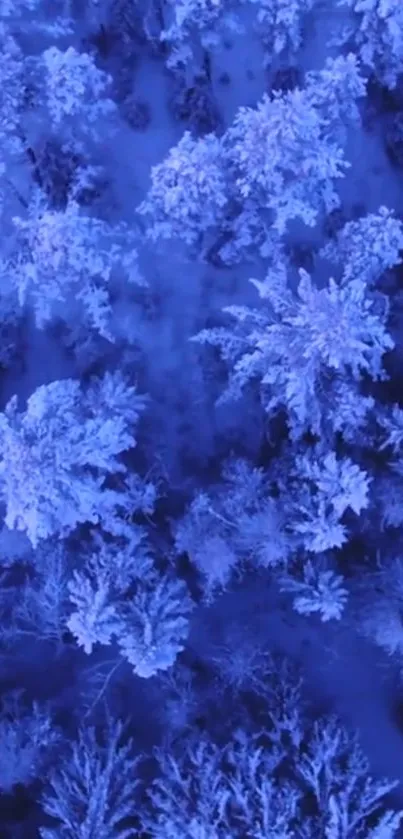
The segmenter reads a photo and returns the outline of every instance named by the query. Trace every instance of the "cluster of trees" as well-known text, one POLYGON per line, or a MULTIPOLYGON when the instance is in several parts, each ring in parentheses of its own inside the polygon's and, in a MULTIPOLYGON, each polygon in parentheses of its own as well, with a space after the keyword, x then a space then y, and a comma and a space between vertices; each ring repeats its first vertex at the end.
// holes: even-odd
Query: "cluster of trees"
MULTIPOLYGON (((0 1, 1 272, 0 357, 3 380, 14 385, 0 412, 0 493, 3 517, 0 587, 1 633, 0 791, 5 798, 24 788, 40 806, 35 828, 44 839, 108 839, 146 836, 152 839, 286 839, 316 836, 334 839, 394 839, 403 815, 390 799, 395 782, 374 780, 357 740, 336 717, 316 713, 302 695, 298 679, 257 644, 230 652, 188 664, 193 616, 206 608, 219 615, 223 592, 242 591, 250 579, 269 579, 295 612, 315 622, 343 621, 391 656, 403 650, 403 572, 399 555, 403 502, 403 409, 399 403, 401 363, 399 269, 403 247, 403 222, 382 200, 376 210, 345 215, 337 184, 349 177, 348 136, 358 130, 369 81, 397 100, 403 51, 403 10, 398 0, 341 0, 348 26, 336 34, 341 53, 296 83, 292 72, 320 0, 187 1, 138 4, 125 0, 0 1), (192 359, 213 413, 246 405, 240 424, 257 417, 261 435, 253 457, 215 427, 213 460, 174 487, 158 460, 160 442, 153 430, 153 400, 147 393, 147 363, 140 340, 123 338, 118 324, 120 299, 140 307, 153 288, 149 254, 166 263, 173 245, 186 255, 186 283, 192 283, 191 262, 209 273, 243 267, 256 273, 241 300, 230 297, 223 311, 198 312, 199 329, 191 335, 192 359), (263 94, 256 106, 241 105, 232 123, 214 132, 187 131, 151 171, 149 191, 127 219, 113 203, 104 145, 119 144, 134 50, 156 57, 187 92, 202 84, 214 97, 214 55, 226 36, 251 25, 262 42, 265 67, 282 71, 284 84, 263 94), (24 400, 20 393, 16 359, 24 354, 24 337, 36 330, 57 341, 69 359, 72 375, 38 385, 24 400), (163 733, 154 757, 142 752, 134 734, 137 707, 119 715, 119 689, 131 684, 157 685, 163 733), (43 656, 58 678, 68 665, 81 688, 93 669, 98 674, 85 703, 77 686, 69 685, 75 697, 35 696, 31 671, 43 656), (299 260, 298 244, 315 239, 308 267, 299 260)), ((189 405, 200 396, 189 388, 189 405)))

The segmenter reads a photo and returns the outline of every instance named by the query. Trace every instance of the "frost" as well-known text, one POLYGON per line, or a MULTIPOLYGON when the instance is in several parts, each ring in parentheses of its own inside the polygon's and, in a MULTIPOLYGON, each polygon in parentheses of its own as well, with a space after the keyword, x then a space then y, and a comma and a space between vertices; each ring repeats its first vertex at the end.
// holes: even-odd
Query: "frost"
POLYGON ((403 524, 403 481, 401 476, 401 472, 396 469, 396 464, 393 463, 390 471, 378 477, 374 484, 373 499, 378 514, 380 518, 381 530, 389 527, 396 528, 403 524))
POLYGON ((297 835, 306 838, 316 836, 328 839, 366 839, 370 836, 381 839, 380 826, 390 829, 384 836, 391 839, 402 814, 385 808, 384 800, 398 783, 382 779, 376 780, 369 775, 369 764, 358 743, 358 738, 347 731, 336 717, 323 717, 310 724, 302 713, 301 682, 293 679, 282 661, 271 659, 271 669, 266 672, 266 707, 264 728, 255 734, 239 728, 225 741, 215 742, 206 735, 186 737, 170 743, 169 750, 158 749, 156 754, 159 766, 159 775, 148 790, 149 805, 142 815, 142 828, 155 839, 219 839, 267 839, 293 839, 297 835))
POLYGON ((231 580, 238 560, 228 537, 228 524, 218 511, 216 516, 210 500, 206 495, 199 493, 190 505, 185 515, 177 524, 175 528, 175 546, 178 553, 186 552, 200 573, 202 577, 207 599, 211 599, 217 591, 225 590, 231 580))
POLYGON ((70 600, 74 607, 67 624, 77 641, 87 654, 91 654, 94 644, 110 645, 112 642, 118 644, 122 656, 132 664, 136 674, 143 678, 150 678, 158 672, 169 669, 183 648, 188 632, 188 617, 193 605, 185 585, 181 580, 161 576, 155 566, 142 529, 132 525, 133 535, 130 544, 119 546, 113 543, 106 543, 97 536, 94 541, 98 550, 89 554, 80 570, 75 572, 69 584, 70 600))
POLYGON ((202 575, 207 598, 211 598, 215 589, 222 591, 227 588, 233 576, 234 569, 237 563, 237 558, 233 551, 227 542, 219 536, 215 535, 210 536, 206 534, 204 541, 194 547, 190 555, 193 562, 202 575))
POLYGON ((383 354, 394 346, 392 339, 388 334, 378 316, 372 312, 373 302, 367 294, 365 283, 361 280, 354 280, 341 288, 331 277, 327 288, 319 290, 315 288, 308 274, 301 270, 298 291, 300 301, 297 312, 284 319, 291 329, 301 330, 301 343, 295 339, 294 348, 299 345, 303 358, 312 362, 320 357, 326 366, 334 371, 350 370, 355 380, 359 380, 365 371, 373 379, 383 378, 381 361, 383 354), (308 334, 310 339, 310 347, 308 343, 308 334))
POLYGON ((0 283, 2 287, 0 294, 0 369, 12 368, 15 363, 21 358, 21 344, 23 332, 24 320, 24 316, 18 304, 18 297, 15 289, 9 290, 9 276, 2 275, 1 261, 0 264, 0 283))
POLYGON ((124 538, 119 541, 107 541, 96 530, 93 534, 92 543, 94 548, 86 558, 85 569, 91 578, 105 581, 117 594, 124 594, 134 582, 139 582, 151 579, 155 573, 153 560, 146 529, 130 522, 130 534, 123 533, 124 538))
POLYGON ((276 666, 273 662, 270 653, 265 649, 264 644, 259 644, 255 637, 249 638, 245 635, 244 628, 236 625, 227 624, 224 630, 224 643, 219 643, 213 647, 212 664, 216 666, 218 678, 225 691, 229 689, 231 693, 238 695, 248 689, 255 694, 267 697, 267 684, 273 685, 278 672, 276 666))
POLYGON ((310 499, 308 499, 306 508, 301 503, 300 512, 300 520, 297 514, 295 521, 290 524, 290 528, 295 536, 299 536, 304 549, 316 553, 321 553, 333 549, 340 549, 348 540, 348 535, 346 526, 338 521, 334 514, 328 514, 320 505, 318 509, 313 508, 310 499))

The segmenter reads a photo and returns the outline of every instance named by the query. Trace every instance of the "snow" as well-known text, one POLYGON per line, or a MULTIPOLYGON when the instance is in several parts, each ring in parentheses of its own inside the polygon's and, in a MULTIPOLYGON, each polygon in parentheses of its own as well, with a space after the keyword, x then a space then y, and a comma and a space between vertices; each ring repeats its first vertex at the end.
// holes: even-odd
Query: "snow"
MULTIPOLYGON (((120 114, 114 139, 97 147, 95 156, 113 178, 114 203, 102 208, 108 221, 125 221, 139 236, 141 266, 149 288, 124 290, 114 307, 114 329, 117 339, 129 339, 126 364, 138 376, 141 393, 145 383, 154 408, 142 432, 142 446, 149 460, 154 461, 156 471, 168 478, 170 490, 191 490, 217 469, 217 450, 230 448, 233 441, 257 457, 261 444, 261 429, 252 409, 241 404, 225 409, 212 406, 210 373, 200 362, 200 350, 189 340, 210 320, 217 321, 224 305, 256 305, 258 296, 248 281, 250 277, 264 278, 264 262, 260 257, 230 269, 219 269, 188 256, 181 244, 170 242, 162 247, 146 243, 136 209, 149 190, 151 168, 161 163, 186 130, 186 124, 174 120, 168 105, 173 83, 160 58, 143 55, 133 74, 133 94, 150 106, 151 122, 142 130, 133 130, 120 114)), ((241 590, 222 595, 211 607, 200 607, 191 620, 191 631, 187 649, 206 660, 232 625, 270 650, 277 649, 301 663, 308 697, 321 708, 337 712, 348 725, 357 730, 374 773, 398 779, 397 799, 403 805, 403 734, 393 716, 393 706, 400 694, 393 682, 395 664, 360 635, 348 611, 337 620, 323 624, 319 617, 298 615, 292 610, 289 596, 282 596, 263 574, 253 582, 244 583, 241 590)), ((393 168, 385 153, 381 120, 370 130, 359 127, 349 129, 344 157, 352 164, 344 179, 338 180, 337 189, 347 218, 358 211, 376 212, 382 204, 403 214, 403 171, 393 168)), ((212 85, 225 128, 230 127, 240 105, 256 107, 271 80, 264 68, 263 51, 256 34, 247 34, 234 34, 212 58, 212 85)), ((74 358, 64 350, 57 330, 38 330, 28 317, 25 339, 24 370, 12 369, 2 374, 0 395, 2 408, 16 392, 21 411, 30 395, 42 384, 79 375, 74 358)), ((329 0, 317 7, 314 23, 309 24, 300 60, 303 70, 321 70, 328 55, 337 55, 337 49, 329 47, 329 37, 346 22, 346 11, 329 0)), ((4 527, 0 534, 0 560, 23 555, 27 545, 22 535, 12 535, 4 527)), ((323 241, 321 225, 310 230, 297 223, 289 228, 289 244, 307 243, 314 246, 323 241)), ((16 169, 16 181, 24 196, 22 167, 16 169)), ((252 10, 246 6, 242 13, 249 28, 252 10)), ((11 211, 22 213, 20 202, 11 211)), ((314 266, 319 275, 325 266, 314 266)))

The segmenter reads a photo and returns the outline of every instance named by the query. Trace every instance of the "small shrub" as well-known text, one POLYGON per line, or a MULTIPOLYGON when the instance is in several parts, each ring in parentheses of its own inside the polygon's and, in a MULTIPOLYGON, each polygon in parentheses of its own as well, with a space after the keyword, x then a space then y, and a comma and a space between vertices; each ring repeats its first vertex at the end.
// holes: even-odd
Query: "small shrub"
POLYGON ((127 49, 144 44, 146 40, 141 16, 139 12, 138 4, 133 0, 111 0, 109 8, 109 18, 108 25, 112 33, 121 44, 127 49))
POLYGON ((294 66, 287 67, 281 68, 275 73, 271 86, 273 90, 278 90, 284 93, 293 90, 301 84, 301 74, 298 68, 294 66))
POLYGON ((331 238, 335 238, 339 231, 343 228, 347 221, 346 212, 341 208, 336 208, 326 215, 323 226, 323 231, 326 237, 331 238))
POLYGON ((133 94, 133 86, 138 64, 138 54, 134 53, 129 56, 120 57, 120 64, 114 75, 113 90, 113 99, 123 106, 126 99, 133 94))
POLYGON ((221 127, 221 119, 209 86, 203 77, 196 77, 192 86, 187 86, 183 79, 176 79, 170 102, 171 111, 175 119, 182 120, 186 122, 191 130, 200 136, 211 132, 215 132, 221 127))
POLYGON ((309 244, 299 243, 290 244, 286 248, 286 252, 292 264, 298 268, 302 268, 309 273, 312 273, 314 269, 314 250, 309 244))
POLYGON ((77 171, 83 164, 83 157, 72 148, 68 148, 55 138, 50 138, 35 158, 36 164, 34 173, 36 182, 45 192, 51 207, 55 209, 65 209, 68 199, 77 171))
POLYGON ((125 99, 122 110, 124 118, 133 130, 145 131, 151 122, 151 110, 149 104, 146 102, 137 98, 136 96, 132 94, 125 99))
POLYGON ((83 39, 82 46, 84 51, 89 52, 95 52, 103 62, 107 60, 115 53, 117 45, 119 44, 118 36, 114 31, 102 24, 87 37, 83 39))

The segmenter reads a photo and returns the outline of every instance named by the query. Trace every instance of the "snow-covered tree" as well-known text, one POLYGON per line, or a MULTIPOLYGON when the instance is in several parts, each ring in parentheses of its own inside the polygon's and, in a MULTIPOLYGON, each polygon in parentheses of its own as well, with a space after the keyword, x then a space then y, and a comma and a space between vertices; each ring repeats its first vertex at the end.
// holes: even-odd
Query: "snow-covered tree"
POLYGON ((366 95, 366 80, 361 74, 357 58, 352 52, 347 55, 327 59, 324 67, 319 71, 311 71, 306 74, 304 82, 305 88, 309 94, 311 103, 327 122, 326 130, 329 136, 333 135, 335 140, 345 140, 346 126, 358 124, 360 120, 360 114, 357 105, 357 101, 366 95))
POLYGON ((189 629, 189 614, 193 606, 185 584, 180 579, 171 579, 166 576, 157 580, 153 579, 140 584, 132 600, 123 611, 123 626, 119 633, 118 641, 122 654, 134 668, 134 672, 143 678, 149 678, 159 671, 165 671, 173 665, 177 656, 184 648, 189 629))
POLYGON ((215 513, 214 507, 209 497, 203 493, 199 493, 192 502, 182 519, 175 525, 175 546, 179 554, 186 553, 191 561, 197 569, 201 576, 206 599, 211 600, 216 592, 225 590, 233 576, 238 560, 232 546, 228 531, 233 526, 231 522, 226 522, 224 518, 219 512, 215 513))
POLYGON ((120 375, 107 373, 102 380, 94 381, 86 393, 81 390, 79 382, 68 379, 41 386, 29 397, 25 410, 19 413, 17 396, 11 399, 0 417, 0 469, 1 491, 6 507, 6 523, 8 527, 25 531, 35 547, 39 540, 61 532, 66 534, 81 522, 97 523, 102 519, 107 527, 119 502, 120 493, 104 487, 107 475, 127 472, 118 455, 136 445, 133 430, 144 404, 144 398, 137 395, 135 387, 128 386, 120 375))
POLYGON ((94 581, 75 570, 73 579, 69 583, 69 591, 70 599, 75 609, 68 619, 67 626, 86 654, 90 654, 95 643, 109 645, 114 637, 121 630, 121 623, 116 605, 113 601, 107 580, 98 578, 94 581))
POLYGON ((42 0, 0 0, 0 18, 16 18, 25 11, 33 11, 40 4, 42 0))
POLYGON ((232 124, 221 139, 211 134, 195 141, 187 131, 176 147, 171 149, 165 161, 152 169, 152 185, 145 200, 137 209, 151 219, 147 235, 153 239, 179 237, 189 244, 200 244, 207 231, 227 237, 227 256, 234 257, 234 252, 253 246, 262 247, 268 253, 274 241, 274 234, 284 234, 289 220, 300 219, 309 226, 314 226, 320 213, 333 211, 340 203, 333 182, 344 176, 349 165, 335 137, 346 119, 352 120, 357 116, 356 101, 364 93, 364 84, 353 56, 328 62, 322 72, 308 75, 307 89, 283 93, 276 90, 271 96, 265 95, 256 108, 240 107, 232 124))
POLYGON ((24 58, 21 48, 6 26, 0 22, 0 38, 1 42, 0 53, 0 131, 2 152, 1 157, 1 168, 21 152, 21 123, 24 106, 24 58))
POLYGON ((333 451, 323 455, 319 452, 313 451, 310 456, 297 456, 295 467, 301 477, 313 483, 318 497, 322 497, 324 506, 331 506, 338 517, 342 517, 346 510, 350 509, 357 515, 368 506, 368 493, 370 481, 366 473, 348 457, 338 458, 333 451))
POLYGON ((401 452, 403 441, 403 410, 398 404, 394 404, 379 414, 379 423, 384 433, 384 439, 381 446, 381 450, 391 448, 395 455, 401 452))
POLYGON ((265 66, 270 66, 276 56, 280 56, 284 60, 288 61, 293 60, 302 45, 304 24, 308 15, 317 4, 317 0, 248 0, 257 6, 256 19, 256 29, 261 38, 265 50, 264 61, 265 66))
POLYGON ((220 836, 236 839, 249 835, 253 839, 269 835, 284 839, 293 839, 292 826, 299 802, 299 791, 289 784, 278 785, 273 778, 273 769, 276 764, 275 756, 268 749, 258 748, 252 737, 240 732, 239 737, 234 739, 224 748, 213 743, 205 736, 197 742, 192 738, 180 752, 177 748, 173 754, 159 752, 160 775, 149 791, 150 807, 144 818, 144 824, 154 839, 172 839, 180 837, 215 839, 220 836))
POLYGON ((375 285, 385 271, 401 263, 401 258, 400 254, 403 250, 403 225, 400 219, 396 217, 394 212, 382 205, 377 212, 368 214, 356 220, 347 222, 341 229, 333 240, 327 243, 321 252, 321 256, 342 268, 341 282, 346 283, 352 280, 359 279, 366 282, 370 286, 375 285))
MULTIPOLYGON (((367 839, 394 839, 398 836, 398 832, 403 818, 403 813, 390 810, 388 810, 380 816, 376 825, 372 827, 367 835, 367 839)), ((340 824, 340 820, 333 826, 333 836, 336 825, 340 824)), ((329 839, 331 839, 331 834, 329 830, 330 835, 329 839)))
POLYGON ((214 645, 209 659, 216 670, 218 682, 217 686, 218 692, 222 691, 224 695, 233 694, 237 696, 244 691, 250 691, 257 695, 263 695, 267 701, 267 684, 272 685, 276 675, 278 675, 277 662, 273 665, 272 657, 265 647, 264 643, 260 643, 253 633, 246 634, 244 626, 228 622, 223 629, 223 641, 214 645))
POLYGON ((346 26, 342 36, 342 40, 349 43, 353 41, 363 63, 369 71, 374 73, 381 83, 392 89, 396 86, 398 77, 401 72, 401 64, 403 56, 403 7, 400 0, 338 0, 338 5, 348 7, 351 11, 351 22, 346 26))
POLYGON ((399 528, 403 523, 403 471, 401 461, 395 461, 390 464, 390 468, 378 476, 373 489, 372 510, 374 519, 379 523, 381 530, 388 528, 399 528))
POLYGON ((57 839, 62 836, 68 839, 132 839, 133 829, 123 825, 135 813, 138 784, 137 770, 139 758, 133 756, 133 741, 126 735, 121 722, 111 722, 105 734, 105 742, 100 742, 93 728, 80 730, 78 738, 72 745, 63 763, 52 771, 49 778, 49 787, 43 795, 42 803, 45 813, 60 823, 52 827, 40 827, 41 839, 57 839))
POLYGON ((293 607, 298 614, 309 615, 318 612, 323 622, 335 619, 340 619, 344 610, 348 594, 343 584, 343 578, 325 565, 309 560, 303 566, 302 580, 290 574, 281 577, 280 584, 281 590, 293 594, 293 607))
POLYGON ((323 451, 319 445, 300 454, 295 454, 291 446, 288 452, 278 463, 278 486, 284 501, 288 529, 304 550, 319 553, 340 547, 347 541, 348 531, 342 520, 346 511, 351 510, 358 516, 369 504, 368 492, 370 484, 369 476, 347 457, 337 458, 334 452, 323 451))
POLYGON ((210 78, 210 50, 219 47, 222 43, 223 34, 227 31, 241 32, 242 28, 236 13, 237 3, 232 0, 168 0, 164 10, 168 25, 162 32, 160 37, 163 42, 167 42, 171 46, 171 51, 167 61, 167 67, 184 69, 191 78, 191 66, 198 66, 206 71, 210 78))
POLYGON ((122 655, 133 665, 135 674, 147 679, 159 671, 170 668, 184 645, 188 630, 188 617, 192 604, 185 583, 161 576, 155 566, 143 530, 132 523, 133 534, 130 545, 98 544, 98 550, 87 557, 81 568, 75 571, 69 585, 70 599, 73 609, 67 622, 68 627, 86 654, 90 654, 95 644, 109 645, 114 642, 118 644, 122 655))
POLYGON ((200 574, 205 599, 210 602, 218 592, 225 590, 233 579, 247 567, 267 568, 285 564, 292 547, 292 541, 286 533, 286 519, 277 500, 270 496, 270 488, 262 470, 253 468, 244 460, 229 460, 223 469, 222 482, 211 488, 208 494, 200 492, 194 498, 182 519, 175 526, 175 546, 179 553, 185 552, 200 574))
POLYGON ((112 79, 95 65, 94 57, 86 53, 80 53, 71 45, 64 51, 55 46, 51 46, 44 51, 36 68, 42 79, 41 95, 52 125, 66 137, 88 137, 100 140, 100 122, 102 122, 102 132, 112 129, 117 106, 108 96, 112 79))
POLYGON ((53 39, 72 34, 72 25, 69 0, 52 0, 51 17, 49 17, 49 6, 46 0, 0 0, 0 20, 4 20, 13 29, 18 26, 18 34, 39 33, 49 36, 53 39))
POLYGON ((70 602, 74 607, 67 621, 68 627, 86 654, 91 654, 94 644, 110 645, 115 637, 125 632, 121 611, 127 592, 136 580, 144 583, 154 579, 153 564, 145 539, 145 534, 141 527, 131 524, 130 544, 106 543, 101 539, 95 537, 94 546, 95 550, 90 552, 78 569, 73 572, 73 576, 68 585, 70 602))
MULTIPOLYGON (((301 756, 297 769, 303 783, 312 795, 316 805, 318 816, 313 822, 312 826, 316 835, 322 835, 328 839, 338 836, 345 839, 367 838, 369 825, 376 817, 376 824, 384 817, 385 797, 396 787, 397 783, 384 779, 375 779, 369 773, 369 762, 360 748, 357 738, 342 727, 336 718, 330 717, 316 721, 305 753, 301 756)), ((396 813, 395 825, 403 815, 396 813)))
POLYGON ((8 288, 9 283, 6 280, 0 293, 0 368, 6 369, 13 366, 14 362, 18 361, 21 357, 21 346, 23 342, 24 312, 19 308, 17 294, 15 288, 8 288))
POLYGON ((375 403, 374 397, 361 393, 359 383, 350 382, 347 387, 342 375, 328 381, 328 387, 324 386, 321 395, 321 428, 324 439, 332 440, 335 434, 339 434, 348 443, 354 443, 371 448, 372 440, 370 422, 375 403))
MULTIPOLYGON (((158 750, 159 775, 148 791, 149 806, 142 814, 143 827, 155 839, 173 839, 177 837, 196 839, 240 838, 260 839, 271 836, 281 839, 291 839, 298 833, 301 837, 322 836, 326 839, 366 839, 370 836, 381 837, 380 826, 388 827, 387 839, 393 839, 403 813, 385 809, 385 799, 398 783, 370 777, 369 764, 358 744, 357 737, 350 734, 333 716, 318 719, 311 729, 304 720, 306 726, 292 748, 285 735, 294 733, 292 724, 300 726, 295 690, 291 695, 291 707, 284 706, 285 692, 279 693, 274 713, 279 713, 280 728, 276 727, 269 710, 264 735, 238 730, 225 746, 215 743, 205 735, 174 744, 169 751, 158 750), (281 717, 284 711, 284 729, 281 731, 281 717)), ((269 707, 272 700, 269 678, 268 699, 269 707)))
MULTIPOLYGON (((224 591, 232 579, 238 560, 228 541, 221 536, 214 533, 203 533, 203 538, 199 542, 194 538, 200 524, 200 508, 203 503, 203 497, 198 496, 192 504, 184 521, 180 523, 177 536, 176 544, 180 552, 186 552, 202 578, 205 598, 209 603, 216 592, 224 591)), ((207 520, 210 524, 210 515, 207 520)))
POLYGON ((386 561, 378 559, 377 567, 366 575, 365 580, 356 580, 352 595, 352 604, 357 627, 360 632, 390 655, 401 655, 403 651, 403 626, 402 622, 403 604, 403 560, 398 556, 386 561))
POLYGON ((40 641, 51 641, 58 645, 61 649, 68 611, 69 557, 62 543, 51 539, 40 543, 32 554, 32 566, 24 584, 14 589, 12 614, 10 624, 10 639, 11 643, 30 636, 40 641))
POLYGON ((320 433, 322 421, 322 406, 321 391, 329 378, 342 376, 348 389, 348 377, 356 383, 365 375, 375 379, 383 379, 382 356, 395 345, 381 319, 373 310, 373 303, 364 281, 357 279, 341 286, 330 277, 327 287, 317 288, 308 274, 302 270, 296 296, 287 288, 284 277, 275 276, 272 284, 270 275, 265 283, 255 283, 265 304, 259 309, 231 306, 224 308, 236 321, 235 329, 222 327, 203 330, 193 340, 219 347, 230 368, 230 383, 224 399, 238 398, 246 386, 252 382, 260 382, 262 401, 265 409, 269 414, 281 407, 287 407, 292 435, 298 436, 309 428, 320 433))
POLYGON ((92 216, 84 215, 76 201, 70 201, 64 211, 51 210, 46 207, 44 196, 38 192, 30 208, 28 218, 14 217, 12 221, 16 231, 13 256, 2 264, 1 270, 16 287, 20 306, 27 304, 33 307, 38 328, 42 328, 57 315, 71 324, 77 317, 82 317, 86 325, 106 338, 113 340, 110 325, 112 311, 110 301, 110 283, 118 277, 123 275, 129 282, 144 284, 138 268, 137 257, 137 238, 129 226, 122 222, 114 227, 92 216))
POLYGON ((16 785, 28 785, 40 777, 47 771, 49 763, 53 756, 53 750, 59 738, 59 734, 53 725, 49 713, 41 708, 35 703, 30 711, 24 707, 20 693, 17 691, 5 697, 3 701, 3 713, 0 719, 0 734, 2 746, 0 754, 0 789, 3 794, 11 794, 16 785))
POLYGON ((233 123, 223 138, 231 179, 241 200, 252 199, 258 207, 272 212, 274 228, 281 234, 285 232, 288 221, 299 218, 309 226, 314 226, 321 211, 329 212, 339 205, 339 201, 333 182, 344 175, 349 165, 344 158, 343 150, 329 137, 326 118, 314 104, 309 90, 297 89, 288 93, 274 92, 272 96, 265 95, 256 108, 244 107, 240 108, 233 123))
POLYGON ((196 244, 208 230, 219 228, 228 200, 221 142, 213 133, 198 139, 192 138, 190 132, 185 132, 179 143, 171 149, 166 159, 151 169, 151 187, 146 198, 138 208, 138 212, 145 215, 149 222, 146 235, 153 240, 177 237, 190 245, 196 244))

